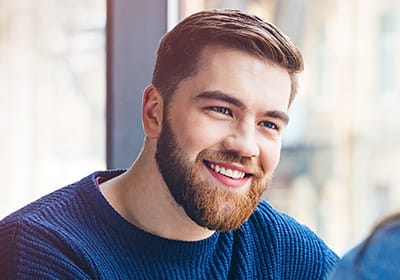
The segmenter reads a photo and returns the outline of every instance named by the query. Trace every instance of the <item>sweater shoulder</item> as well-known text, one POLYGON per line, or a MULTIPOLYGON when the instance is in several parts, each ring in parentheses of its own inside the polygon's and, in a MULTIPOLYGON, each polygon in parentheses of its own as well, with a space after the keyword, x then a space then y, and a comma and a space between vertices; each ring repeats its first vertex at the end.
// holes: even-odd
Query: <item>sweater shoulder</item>
POLYGON ((17 240, 23 235, 25 231, 33 231, 42 229, 41 234, 35 234, 30 237, 32 239, 36 238, 58 224, 66 223, 66 216, 71 217, 71 210, 80 198, 80 189, 84 187, 90 176, 89 176, 77 182, 61 188, 54 191, 30 203, 18 210, 12 213, 0 221, 0 238, 10 240, 10 244, 14 243, 17 240))
POLYGON ((259 204, 250 221, 252 223, 260 224, 262 229, 268 232, 269 237, 278 240, 295 242, 297 244, 317 244, 317 247, 328 248, 324 241, 314 232, 310 228, 305 225, 300 223, 294 218, 274 208, 271 204, 264 200, 262 200, 259 204))
POLYGON ((305 225, 300 223, 292 217, 274 208, 271 204, 264 200, 261 200, 252 217, 252 222, 259 223, 265 225, 265 229, 269 231, 271 234, 277 238, 291 238, 304 240, 304 236, 314 239, 319 241, 320 239, 314 232, 305 225))
POLYGON ((83 220, 89 221, 94 211, 90 206, 91 194, 95 192, 96 182, 95 184, 96 177, 101 176, 106 177, 108 172, 96 172, 74 183, 54 191, 44 196, 9 215, 0 221, 0 271, 3 275, 7 275, 6 279, 15 279, 17 274, 23 271, 31 273, 46 273, 44 269, 37 270, 41 265, 45 266, 51 263, 68 264, 68 272, 64 271, 65 275, 79 275, 80 269, 74 266, 71 256, 76 256, 80 252, 74 244, 84 233, 85 226, 81 226, 83 220))
POLYGON ((79 212, 88 210, 89 206, 87 204, 88 200, 91 200, 96 192, 96 178, 100 177, 106 179, 113 177, 123 172, 125 170, 110 170, 108 171, 97 171, 73 183, 58 189, 30 203, 18 210, 12 213, 0 221, 0 225, 17 223, 21 225, 43 221, 48 221, 53 218, 66 217, 66 216, 71 217, 77 211, 79 212))
POLYGON ((78 182, 61 188, 54 191, 30 203, 18 210, 12 213, 3 219, 0 223, 0 225, 8 225, 17 224, 21 225, 28 224, 32 222, 39 222, 47 219, 54 214, 61 211, 61 209, 69 204, 76 199, 78 195, 78 190, 83 186, 78 182))
POLYGON ((318 235, 305 225, 300 223, 292 217, 284 213, 279 211, 266 201, 262 199, 249 222, 262 239, 266 246, 272 246, 271 252, 276 252, 277 258, 280 262, 293 268, 299 267, 308 268, 303 271, 297 271, 306 279, 320 279, 325 277, 338 261, 338 257, 318 235), (312 278, 317 275, 320 278, 312 278), (311 274, 313 277, 309 278, 311 274))

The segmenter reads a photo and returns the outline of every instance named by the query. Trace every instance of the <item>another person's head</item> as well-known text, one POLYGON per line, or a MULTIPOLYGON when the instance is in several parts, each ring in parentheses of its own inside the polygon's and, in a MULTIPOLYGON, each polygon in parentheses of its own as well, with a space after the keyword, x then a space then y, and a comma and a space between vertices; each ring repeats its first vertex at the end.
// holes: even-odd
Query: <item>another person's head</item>
POLYGON ((152 140, 156 160, 160 173, 177 204, 182 206, 188 216, 199 225, 214 230, 226 231, 238 228, 253 212, 266 188, 279 161, 282 131, 288 121, 287 111, 298 89, 296 74, 304 68, 300 50, 277 28, 255 16, 238 11, 224 10, 198 12, 185 19, 163 37, 158 49, 152 84, 145 92, 144 113, 144 125, 147 138, 152 140))
POLYGON ((332 279, 349 280, 357 279, 361 280, 374 279, 381 279, 390 280, 399 279, 400 275, 400 267, 398 263, 400 258, 400 213, 385 217, 373 230, 370 234, 367 239, 344 255, 334 272, 332 279))

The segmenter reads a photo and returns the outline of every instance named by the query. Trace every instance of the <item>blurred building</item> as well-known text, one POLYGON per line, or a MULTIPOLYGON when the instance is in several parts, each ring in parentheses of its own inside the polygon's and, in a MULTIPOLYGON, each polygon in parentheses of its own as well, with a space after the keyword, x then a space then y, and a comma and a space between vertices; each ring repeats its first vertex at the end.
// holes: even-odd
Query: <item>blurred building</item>
MULTIPOLYGON (((325 1, 312 1, 308 6, 301 44, 305 56, 306 68, 303 77, 299 111, 300 120, 296 122, 296 135, 289 139, 285 149, 288 153, 291 163, 286 163, 292 171, 296 161, 303 162, 296 175, 290 173, 289 179, 293 184, 287 184, 288 194, 302 192, 297 188, 304 188, 306 192, 313 187, 316 198, 310 201, 317 210, 314 220, 315 229, 340 251, 346 248, 366 235, 374 224, 383 216, 399 209, 400 201, 400 173, 396 171, 400 163, 400 121, 398 107, 400 102, 399 81, 396 77, 399 72, 399 57, 396 52, 400 46, 399 26, 400 6, 398 1, 325 1)), ((296 216, 298 200, 293 196, 294 200, 288 200, 288 211, 296 216)), ((304 208, 309 209, 308 202, 304 202, 304 208)), ((281 170, 284 176, 288 171, 281 170)))
POLYGON ((399 72, 399 57, 396 52, 400 46, 399 26, 400 6, 398 1, 372 1, 322 1, 316 1, 310 14, 310 19, 304 39, 305 57, 310 70, 304 77, 304 94, 307 100, 307 117, 303 125, 304 129, 303 142, 311 146, 325 147, 326 154, 330 155, 321 162, 316 161, 311 165, 317 173, 325 175, 314 180, 324 201, 329 200, 332 205, 325 208, 321 224, 323 232, 335 244, 353 242, 363 237, 382 216, 399 209, 400 173, 396 171, 400 163, 400 121, 398 107, 400 102, 399 81, 396 77, 399 72), (320 172, 321 167, 326 170, 320 172))

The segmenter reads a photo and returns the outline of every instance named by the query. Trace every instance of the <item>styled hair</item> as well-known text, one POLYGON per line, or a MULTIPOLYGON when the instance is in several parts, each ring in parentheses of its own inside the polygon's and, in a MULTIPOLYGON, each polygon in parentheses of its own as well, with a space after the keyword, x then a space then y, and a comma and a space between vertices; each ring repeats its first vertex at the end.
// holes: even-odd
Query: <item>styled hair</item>
POLYGON ((297 73, 303 70, 303 59, 300 51, 291 40, 272 24, 265 21, 256 16, 236 10, 209 10, 196 13, 186 18, 175 26, 172 30, 165 34, 160 41, 153 73, 152 83, 161 93, 166 103, 168 103, 179 84, 183 80, 196 74, 201 51, 208 45, 222 45, 227 47, 244 51, 257 57, 269 60, 270 62, 287 70, 291 80, 290 106, 298 90, 297 73))

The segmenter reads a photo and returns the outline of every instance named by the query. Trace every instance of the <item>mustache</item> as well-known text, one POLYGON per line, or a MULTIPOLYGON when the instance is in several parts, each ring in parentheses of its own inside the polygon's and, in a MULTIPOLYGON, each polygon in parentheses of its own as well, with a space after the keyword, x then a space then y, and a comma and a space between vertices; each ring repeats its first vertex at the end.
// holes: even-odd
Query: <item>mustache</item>
POLYGON ((263 177, 265 173, 264 169, 255 162, 252 158, 239 156, 241 155, 233 151, 222 151, 204 150, 198 154, 198 159, 202 161, 206 160, 211 161, 219 161, 233 163, 237 163, 244 166, 246 169, 250 170, 250 172, 254 177, 259 178, 263 177))

